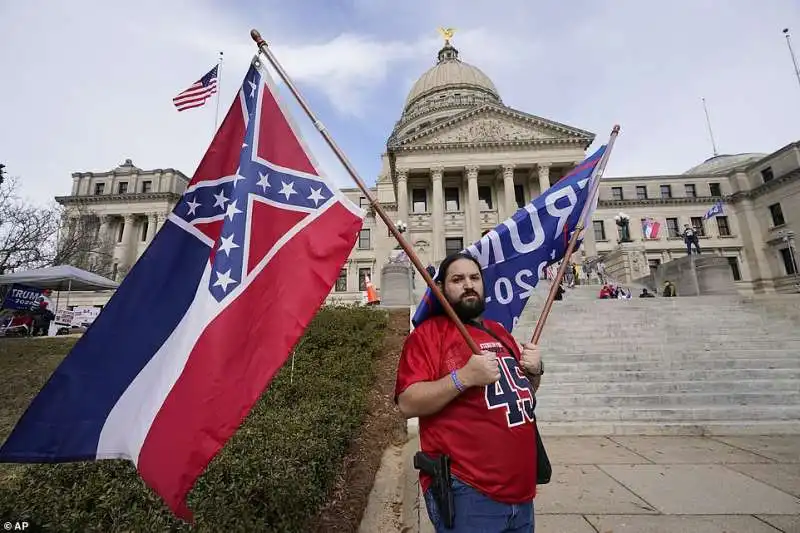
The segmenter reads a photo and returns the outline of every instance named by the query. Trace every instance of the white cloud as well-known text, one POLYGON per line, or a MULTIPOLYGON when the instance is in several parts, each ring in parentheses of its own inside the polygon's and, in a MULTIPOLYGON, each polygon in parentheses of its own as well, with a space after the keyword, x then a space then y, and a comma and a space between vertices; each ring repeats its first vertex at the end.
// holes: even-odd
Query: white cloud
MULTIPOLYGON (((225 114, 256 47, 248 35, 252 26, 260 29, 306 98, 329 104, 315 109, 325 124, 334 123, 337 143, 349 136, 359 140, 347 155, 361 163, 359 171, 369 184, 374 178, 382 148, 412 83, 433 64, 441 42, 435 28, 445 25, 458 28, 454 41, 462 59, 480 68, 495 82, 505 103, 521 110, 596 132, 602 143, 616 122, 623 128, 606 175, 678 173, 711 155, 700 97, 707 97, 720 152, 771 151, 797 139, 800 96, 781 29, 800 19, 800 7, 792 0, 776 0, 761 4, 743 0, 680 0, 669 4, 637 1, 514 4, 505 6, 471 0, 397 3, 384 0, 351 0, 346 15, 326 18, 317 4, 266 4, 248 12, 209 0, 141 0, 134 4, 81 0, 64 3, 28 0, 0 4, 4 29, 0 36, 0 58, 4 67, 4 82, 0 86, 3 126, 0 130, 0 158, 11 173, 21 176, 25 194, 43 203, 70 190, 72 171, 111 169, 129 157, 142 168, 173 167, 191 175, 212 137, 215 105, 177 114, 170 99, 214 65, 219 50, 225 50, 220 113, 225 114), (295 10, 317 10, 316 22, 305 24, 295 10)), ((290 106, 321 165, 343 186, 353 182, 296 104, 290 106)))

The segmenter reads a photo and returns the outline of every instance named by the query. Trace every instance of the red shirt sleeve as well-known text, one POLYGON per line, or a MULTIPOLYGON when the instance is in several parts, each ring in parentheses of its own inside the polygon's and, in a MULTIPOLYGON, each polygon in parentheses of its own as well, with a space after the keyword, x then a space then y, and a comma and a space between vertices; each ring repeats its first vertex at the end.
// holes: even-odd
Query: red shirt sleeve
POLYGON ((395 399, 411 385, 421 381, 434 381, 439 378, 439 361, 440 355, 432 342, 427 324, 423 324, 420 328, 415 329, 407 338, 402 350, 399 361, 396 380, 395 399))

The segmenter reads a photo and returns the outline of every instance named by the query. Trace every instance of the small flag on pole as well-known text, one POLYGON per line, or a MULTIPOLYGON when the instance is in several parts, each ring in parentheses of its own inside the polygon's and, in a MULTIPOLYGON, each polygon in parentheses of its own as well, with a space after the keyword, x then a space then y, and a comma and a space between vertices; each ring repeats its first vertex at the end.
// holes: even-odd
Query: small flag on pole
POLYGON ((715 216, 723 215, 723 205, 722 201, 717 201, 712 208, 704 215, 703 220, 708 219, 715 216))
POLYGON ((218 74, 218 65, 215 65, 210 71, 186 89, 173 98, 173 102, 178 111, 182 111, 188 109, 202 106, 206 103, 207 99, 217 92, 218 74))

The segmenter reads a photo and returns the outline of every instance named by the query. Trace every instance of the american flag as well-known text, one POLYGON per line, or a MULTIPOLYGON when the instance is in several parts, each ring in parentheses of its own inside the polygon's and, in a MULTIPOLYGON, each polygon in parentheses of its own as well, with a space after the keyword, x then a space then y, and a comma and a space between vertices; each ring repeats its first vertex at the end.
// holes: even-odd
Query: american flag
POLYGON ((173 98, 173 102, 177 109, 180 111, 204 105, 209 97, 217 92, 218 65, 215 65, 212 69, 197 81, 173 98))

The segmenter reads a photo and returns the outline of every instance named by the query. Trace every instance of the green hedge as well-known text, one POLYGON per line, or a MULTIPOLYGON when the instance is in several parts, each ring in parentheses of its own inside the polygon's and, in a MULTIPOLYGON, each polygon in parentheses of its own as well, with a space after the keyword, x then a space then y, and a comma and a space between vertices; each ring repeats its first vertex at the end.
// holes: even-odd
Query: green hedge
POLYGON ((197 522, 194 529, 174 518, 160 500, 142 483, 129 461, 107 461, 53 465, 0 465, 0 517, 24 518, 49 530, 72 531, 303 531, 329 495, 349 443, 361 424, 372 379, 371 364, 382 343, 388 322, 387 313, 367 308, 325 307, 318 313, 297 349, 293 380, 290 384, 290 362, 286 364, 238 431, 198 481, 188 500, 197 522))

